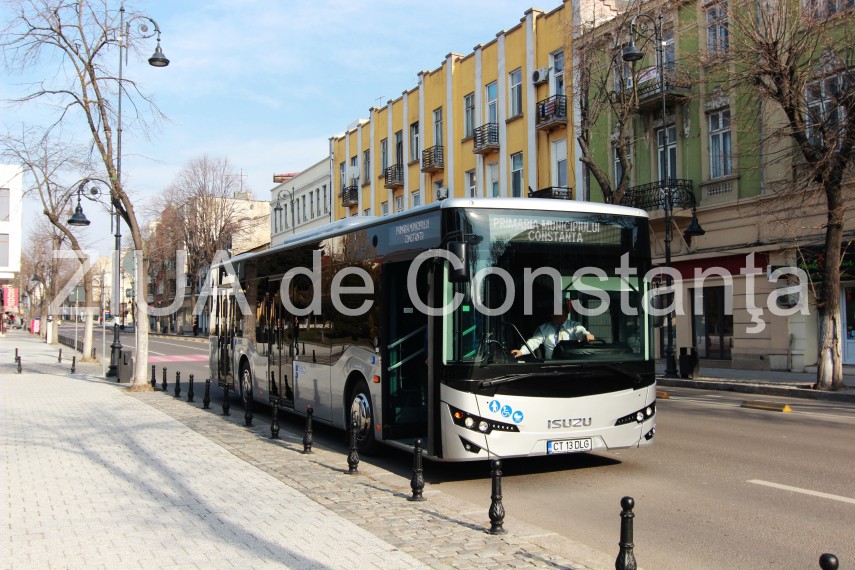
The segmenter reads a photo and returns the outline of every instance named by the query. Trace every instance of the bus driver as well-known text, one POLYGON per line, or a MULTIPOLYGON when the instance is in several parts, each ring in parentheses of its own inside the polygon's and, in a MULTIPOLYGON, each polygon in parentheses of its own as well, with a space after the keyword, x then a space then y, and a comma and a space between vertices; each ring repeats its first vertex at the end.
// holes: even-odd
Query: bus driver
POLYGON ((530 354, 529 348, 535 352, 539 346, 543 345, 545 359, 551 359, 555 348, 559 342, 568 340, 585 341, 592 341, 596 338, 585 329, 581 323, 572 319, 569 312, 566 316, 560 311, 552 316, 549 321, 539 326, 525 345, 518 349, 511 350, 511 354, 516 358, 530 354))

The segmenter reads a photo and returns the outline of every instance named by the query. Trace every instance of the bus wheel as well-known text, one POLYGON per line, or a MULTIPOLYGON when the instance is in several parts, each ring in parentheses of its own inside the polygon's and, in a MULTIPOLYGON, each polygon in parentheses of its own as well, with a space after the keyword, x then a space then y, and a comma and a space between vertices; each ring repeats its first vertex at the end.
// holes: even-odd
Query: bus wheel
POLYGON ((355 417, 357 424, 357 446, 359 452, 368 455, 376 451, 377 447, 374 432, 374 423, 372 402, 368 387, 364 380, 361 380, 355 384, 351 394, 350 403, 350 422, 355 417))
POLYGON ((249 400, 253 399, 253 392, 251 371, 248 365, 244 365, 241 369, 240 378, 241 402, 246 410, 249 400))

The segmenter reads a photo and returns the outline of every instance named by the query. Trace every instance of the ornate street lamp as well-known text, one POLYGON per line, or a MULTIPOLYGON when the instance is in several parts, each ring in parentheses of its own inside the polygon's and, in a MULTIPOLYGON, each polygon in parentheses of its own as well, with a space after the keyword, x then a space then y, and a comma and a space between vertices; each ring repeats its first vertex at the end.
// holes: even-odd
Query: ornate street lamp
POLYGON ((274 210, 277 215, 283 210, 282 202, 283 200, 283 194, 288 195, 289 197, 291 208, 291 220, 292 236, 295 232, 294 213, 294 190, 292 187, 292 190, 282 189, 279 193, 276 201, 274 205, 274 210))
MULTIPOLYGON (((641 18, 649 21, 653 29, 653 40, 655 45, 661 102, 663 140, 662 165, 662 180, 659 185, 659 190, 662 194, 660 202, 663 209, 665 226, 664 242, 665 246, 665 265, 666 269, 665 284, 671 291, 673 285, 670 274, 671 264, 671 247, 675 181, 670 177, 669 162, 667 112, 663 23, 664 18, 661 12, 656 19, 645 12, 634 16, 630 23, 630 34, 629 43, 623 50, 621 59, 634 65, 645 56, 635 43, 635 35, 647 40, 652 39, 639 31, 637 20, 641 18)), ((668 315, 666 322, 667 345, 665 349, 666 357, 665 377, 678 377, 674 345, 674 329, 672 315, 668 315)), ((705 233, 698 222, 693 198, 693 218, 685 233, 687 240, 705 233)))

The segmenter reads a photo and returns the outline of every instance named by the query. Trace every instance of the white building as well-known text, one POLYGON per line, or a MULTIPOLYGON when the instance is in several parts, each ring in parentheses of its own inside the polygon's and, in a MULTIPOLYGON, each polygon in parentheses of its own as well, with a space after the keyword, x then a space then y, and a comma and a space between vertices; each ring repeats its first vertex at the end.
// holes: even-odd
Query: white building
POLYGON ((0 165, 0 279, 14 279, 16 275, 21 269, 22 224, 23 216, 23 172, 21 167, 16 165, 0 165))
POLYGON ((274 175, 273 181, 279 184, 271 189, 271 201, 272 211, 270 229, 270 242, 272 247, 281 243, 290 236, 296 233, 319 227, 330 222, 332 218, 332 195, 330 182, 329 159, 325 158, 300 173, 274 175))

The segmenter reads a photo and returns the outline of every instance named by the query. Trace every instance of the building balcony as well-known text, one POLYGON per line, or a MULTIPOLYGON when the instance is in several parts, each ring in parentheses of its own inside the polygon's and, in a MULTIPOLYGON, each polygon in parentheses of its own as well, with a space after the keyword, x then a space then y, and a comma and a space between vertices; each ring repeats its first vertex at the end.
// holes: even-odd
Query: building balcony
POLYGON ((384 187, 391 189, 403 187, 404 183, 403 165, 399 164, 393 164, 385 169, 384 178, 385 178, 384 187))
POLYGON ((427 148, 422 151, 422 163, 421 172, 433 172, 442 171, 444 168, 444 148, 440 144, 432 147, 427 148))
POLYGON ((340 198, 341 196, 341 202, 343 207, 348 207, 358 205, 359 201, 359 189, 357 184, 353 184, 353 185, 345 187, 341 190, 340 198))
POLYGON ((558 126, 566 126, 567 122, 567 107, 565 95, 554 95, 537 103, 536 110, 536 128, 539 130, 549 130, 558 126))
POLYGON ((644 185, 629 188, 621 199, 620 205, 633 207, 651 211, 661 210, 665 212, 670 212, 672 216, 683 210, 692 210, 696 207, 693 180, 673 179, 655 181, 644 185))
POLYGON ((547 187, 534 191, 529 191, 528 196, 530 198, 537 198, 574 200, 573 189, 569 187, 547 187))
POLYGON ((474 141, 473 152, 476 154, 486 154, 499 150, 499 127, 498 123, 487 123, 475 129, 474 134, 474 141))
MULTIPOLYGON (((639 112, 657 111, 661 109, 662 101, 662 91, 659 78, 659 71, 657 66, 651 66, 640 71, 637 77, 637 96, 639 112)), ((664 93, 666 104, 671 105, 688 98, 691 94, 691 82, 686 78, 681 77, 675 66, 671 65, 665 71, 664 93)))

